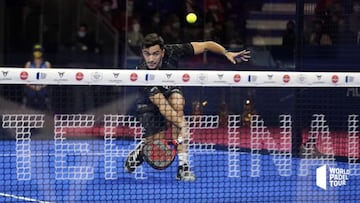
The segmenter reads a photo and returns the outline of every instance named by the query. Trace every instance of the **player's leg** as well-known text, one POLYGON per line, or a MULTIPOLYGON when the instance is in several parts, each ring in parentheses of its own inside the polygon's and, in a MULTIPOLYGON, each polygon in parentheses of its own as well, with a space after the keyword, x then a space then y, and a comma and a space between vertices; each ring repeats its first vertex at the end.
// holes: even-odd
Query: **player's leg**
MULTIPOLYGON (((178 180, 192 181, 195 180, 195 176, 193 172, 191 172, 188 161, 188 145, 190 137, 188 136, 191 135, 187 131, 187 129, 179 129, 177 126, 173 125, 172 128, 172 133, 173 139, 179 140, 179 139, 183 140, 182 142, 178 144, 177 148, 179 163, 177 177, 178 180)), ((185 100, 183 96, 181 91, 177 89, 174 89, 171 94, 168 98, 168 100, 173 109, 177 112, 178 115, 182 117, 184 116, 184 112, 185 100)))
POLYGON ((166 122, 165 118, 158 112, 155 111, 151 112, 143 112, 139 114, 139 119, 144 129, 143 140, 137 145, 133 151, 131 151, 127 157, 124 165, 125 171, 130 172, 131 172, 135 171, 138 166, 142 164, 143 161, 142 152, 143 147, 146 140, 155 139, 160 139, 164 138, 166 129, 166 122))

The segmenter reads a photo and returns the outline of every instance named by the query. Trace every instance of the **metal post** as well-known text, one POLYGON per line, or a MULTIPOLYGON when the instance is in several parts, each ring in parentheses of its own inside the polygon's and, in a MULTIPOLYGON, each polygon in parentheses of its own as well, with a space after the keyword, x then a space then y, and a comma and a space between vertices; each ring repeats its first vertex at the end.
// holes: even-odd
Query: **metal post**
POLYGON ((126 17, 125 22, 125 32, 124 39, 125 37, 124 42, 124 67, 126 70, 127 66, 127 54, 128 48, 127 50, 128 45, 127 47, 128 31, 128 13, 129 15, 128 10, 128 2, 129 4, 128 0, 126 0, 126 14, 125 19, 126 17))
MULTIPOLYGON (((203 1, 203 9, 204 7, 203 14, 203 34, 204 32, 203 37, 204 42, 206 40, 205 37, 206 21, 206 14, 205 10, 206 6, 206 1, 203 1)), ((203 63, 207 63, 207 52, 204 52, 203 55, 203 63)))
MULTIPOLYGON (((0 1, 0 30, 6 30, 5 29, 5 19, 4 21, 5 15, 5 1, 0 1)), ((5 39, 4 41, 5 33, 2 31, 0 33, 0 65, 3 65, 4 63, 4 45, 5 39)))
POLYGON ((62 13, 63 9, 63 4, 62 0, 58 0, 57 4, 58 12, 58 30, 57 37, 58 45, 60 45, 62 41, 62 33, 63 29, 62 31, 63 11, 62 13))
POLYGON ((45 4, 44 0, 42 0, 41 3, 39 24, 39 42, 42 46, 43 42, 43 38, 44 24, 44 4, 45 4))
POLYGON ((303 41, 304 21, 304 4, 303 0, 297 0, 296 3, 296 40, 294 58, 295 56, 295 68, 298 72, 299 71, 303 68, 303 62, 302 64, 303 58, 302 60, 303 54, 303 41))
MULTIPOLYGON (((303 70, 303 37, 302 35, 304 27, 304 4, 303 0, 297 0, 296 3, 296 41, 294 54, 295 66, 295 71, 299 71, 303 70)), ((296 98, 295 99, 295 116, 293 117, 293 121, 294 125, 292 135, 292 153, 294 157, 300 156, 301 147, 302 143, 302 106, 301 95, 302 89, 300 88, 294 89, 296 98)))
POLYGON ((119 33, 120 32, 116 31, 114 37, 115 44, 114 47, 114 62, 113 66, 114 68, 118 68, 119 64, 118 65, 119 61, 118 63, 119 59, 118 61, 119 53, 119 33))

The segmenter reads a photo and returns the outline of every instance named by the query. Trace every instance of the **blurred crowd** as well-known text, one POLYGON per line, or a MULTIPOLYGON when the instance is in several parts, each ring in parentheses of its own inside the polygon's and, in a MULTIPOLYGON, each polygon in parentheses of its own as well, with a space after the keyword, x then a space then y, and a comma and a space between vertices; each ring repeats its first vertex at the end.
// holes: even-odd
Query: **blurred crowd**
POLYGON ((346 44, 350 44, 359 43, 359 33, 360 29, 359 25, 360 19, 360 1, 356 0, 353 1, 349 4, 343 1, 339 0, 318 0, 316 4, 315 11, 315 15, 312 20, 312 26, 310 26, 312 30, 306 30, 308 34, 305 39, 308 44, 315 45, 329 45, 346 44))
MULTIPOLYGON (((132 56, 139 56, 142 40, 145 35, 152 32, 158 32, 167 43, 177 43, 195 41, 212 40, 218 42, 229 49, 237 50, 254 45, 252 39, 253 35, 260 35, 265 31, 260 28, 247 28, 248 20, 260 20, 251 18, 253 13, 260 13, 270 20, 276 20, 277 13, 262 11, 264 3, 282 3, 282 1, 260 0, 160 0, 81 0, 81 4, 68 1, 62 1, 58 4, 39 0, 19 0, 22 4, 14 6, 15 1, 8 1, 6 5, 14 7, 21 7, 20 9, 9 9, 8 14, 9 23, 6 33, 11 33, 6 38, 5 52, 7 52, 6 60, 12 64, 20 58, 18 52, 24 52, 17 47, 26 47, 26 58, 31 46, 36 43, 41 42, 46 52, 46 57, 57 65, 89 67, 93 64, 103 67, 114 67, 127 66, 124 62, 132 56), (185 17, 188 12, 194 12, 197 16, 197 20, 194 24, 186 22, 185 17), (117 42, 112 34, 102 34, 108 30, 108 25, 119 33, 117 42), (56 11, 60 14, 59 19, 45 12, 56 11), (48 18, 43 20, 43 28, 39 25, 41 14, 48 18), (41 9, 41 2, 46 2, 49 4, 41 9), (113 58, 117 58, 121 62, 115 63, 113 58), (62 9, 55 8, 62 4, 62 9), (103 21, 97 20, 100 15, 103 21), (117 46, 118 53, 114 53, 117 46)), ((355 44, 360 42, 360 0, 315 0, 310 2, 315 5, 315 9, 310 9, 312 13, 304 13, 304 21, 303 43, 309 45, 324 45, 355 44)), ((282 45, 293 50, 296 42, 296 14, 286 13, 289 20, 282 34, 276 30, 268 30, 265 37, 282 37, 282 45)), ((201 57, 193 59, 205 62, 201 57)))
MULTIPOLYGON (((245 45, 249 45, 246 27, 246 23, 252 11, 262 12, 263 0, 251 0, 245 1, 233 0, 93 0, 83 0, 92 12, 100 15, 103 19, 114 27, 120 35, 119 48, 120 52, 117 57, 124 58, 131 56, 140 56, 140 46, 145 35, 152 32, 158 32, 167 43, 179 43, 193 41, 213 40, 222 44, 229 49, 240 49, 245 45), (197 16, 197 20, 194 24, 186 22, 185 17, 188 12, 194 12, 197 16), (126 49, 126 53, 121 51, 126 49)), ((70 40, 65 42, 58 39, 57 30, 52 31, 51 24, 44 27, 43 44, 33 47, 31 58, 26 64, 26 68, 50 68, 50 62, 55 66, 63 66, 89 68, 93 62, 98 67, 109 68, 98 61, 112 61, 104 57, 104 44, 96 36, 95 24, 85 23, 80 21, 70 25, 72 32, 68 35, 70 40), (61 56, 61 60, 51 56, 51 54, 61 56), (67 55, 72 59, 66 60, 67 55)), ((347 4, 340 0, 316 0, 315 14, 308 15, 306 12, 303 40, 304 44, 315 46, 321 45, 325 46, 343 44, 360 44, 360 0, 345 1, 351 3, 347 4)), ((36 85, 37 86, 26 86, 24 93, 25 97, 21 99, 24 105, 34 108, 51 108, 56 109, 56 103, 50 104, 49 96, 52 91, 54 101, 60 101, 55 90, 47 92, 48 87, 36 85), (37 101, 35 105, 32 101, 37 101)), ((101 90, 88 89, 84 87, 72 90, 80 101, 75 103, 80 105, 83 100, 84 105, 76 107, 76 109, 91 109, 96 103, 91 98, 99 98, 110 97, 101 90)), ((292 19, 287 22, 286 27, 282 35, 282 47, 290 48, 290 52, 282 50, 281 55, 289 54, 294 50, 296 43, 296 22, 292 19)), ((31 19, 31 11, 26 11, 29 23, 18 26, 9 38, 15 43, 10 43, 8 54, 18 47, 23 46, 20 42, 22 29, 28 25, 38 24, 38 18, 31 19)), ((256 61, 256 57, 266 61, 265 66, 270 66, 265 55, 261 55, 260 50, 255 50, 252 61, 256 61)), ((33 39, 37 39, 38 35, 32 36, 25 32, 26 37, 25 42, 33 43, 33 39)), ((24 18, 15 12, 10 12, 9 19, 24 18)), ((201 56, 190 61, 193 66, 197 59, 202 66, 204 61, 201 56)), ((33 27, 29 26, 29 30, 40 30, 39 27, 33 27)), ((14 54, 15 61, 19 62, 19 55, 14 54)), ((215 63, 214 67, 221 70, 221 65, 215 63)), ((132 67, 120 64, 115 67, 132 67)), ((113 49, 109 49, 108 55, 113 54, 113 49)), ((16 27, 15 23, 7 26, 16 27)), ((291 53, 288 58, 294 59, 291 53)), ((270 20, 272 14, 268 14, 270 20)), ((26 57, 30 56, 28 51, 26 57)), ((38 12, 35 16, 40 16, 38 12)), ((74 106, 69 106, 70 110, 74 106)))
POLYGON ((111 21, 114 26, 120 31, 127 31, 127 40, 129 48, 135 54, 139 53, 137 47, 139 46, 144 35, 153 32, 160 33, 167 43, 176 43, 192 41, 207 40, 213 40, 234 48, 242 44, 244 38, 243 33, 247 12, 253 3, 245 8, 242 2, 235 0, 174 0, 170 1, 160 0, 130 0, 126 1, 116 0, 88 0, 93 5, 107 18, 111 21), (193 24, 186 22, 185 17, 188 12, 193 12, 197 14, 197 21, 193 24))

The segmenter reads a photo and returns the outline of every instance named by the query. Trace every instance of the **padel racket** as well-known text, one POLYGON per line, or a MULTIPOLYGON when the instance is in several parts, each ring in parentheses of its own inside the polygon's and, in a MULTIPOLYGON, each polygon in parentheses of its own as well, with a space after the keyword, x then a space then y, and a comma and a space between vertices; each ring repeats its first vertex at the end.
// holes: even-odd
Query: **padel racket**
POLYGON ((144 160, 153 168, 158 170, 162 170, 165 169, 171 165, 175 158, 176 154, 176 142, 171 142, 170 144, 167 140, 161 139, 159 140, 154 140, 146 142, 144 146, 142 151, 144 160))

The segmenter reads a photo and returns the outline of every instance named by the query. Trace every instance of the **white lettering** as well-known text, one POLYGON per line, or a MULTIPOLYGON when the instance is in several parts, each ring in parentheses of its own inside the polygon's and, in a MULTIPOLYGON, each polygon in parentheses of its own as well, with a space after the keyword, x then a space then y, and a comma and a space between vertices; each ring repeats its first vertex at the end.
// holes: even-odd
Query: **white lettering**
MULTIPOLYGON (((89 153, 89 145, 86 143, 71 143, 63 142, 67 139, 64 137, 67 128, 90 128, 94 126, 94 115, 74 114, 59 114, 54 116, 55 128, 55 133, 54 137, 55 141, 55 178, 58 180, 92 180, 94 177, 94 168, 91 166, 68 166, 67 156, 70 154, 74 154, 78 155, 85 154, 89 153)), ((87 163, 84 159, 84 161, 80 163, 87 163)))
POLYGON ((267 145, 270 152, 273 156, 273 161, 277 168, 279 175, 284 176, 290 176, 292 172, 291 167, 292 163, 291 146, 291 138, 292 134, 291 121, 291 115, 280 115, 281 130, 280 135, 281 133, 280 143, 276 143, 274 138, 271 136, 270 132, 264 124, 264 122, 259 115, 251 115, 250 133, 251 135, 251 176, 256 177, 260 176, 260 163, 261 163, 259 153, 262 148, 263 143, 267 145), (279 150, 276 145, 281 146, 279 150))
MULTIPOLYGON (((90 152, 88 143, 73 143, 65 140, 66 128, 92 128, 94 125, 94 115, 70 114, 61 114, 54 117, 55 126, 54 131, 55 156, 54 163, 56 179, 74 179, 78 180, 94 178, 94 167, 87 162, 76 163, 78 166, 72 166, 67 157, 70 155, 79 157, 90 152)), ((261 165, 260 150, 267 149, 271 152, 275 166, 276 166, 280 176, 290 176, 292 172, 291 135, 291 115, 284 115, 284 117, 280 117, 280 130, 281 138, 275 140, 272 136, 262 120, 257 117, 252 121, 255 127, 251 132, 251 176, 259 176, 261 171, 261 165), (278 142, 276 140, 282 140, 278 142)), ((44 115, 32 114, 4 114, 2 118, 2 128, 12 128, 16 130, 16 171, 18 180, 31 180, 31 129, 36 128, 43 128, 44 120, 44 115)), ((135 127, 130 125, 137 125, 135 119, 122 123, 118 121, 112 123, 108 120, 104 120, 105 125, 104 140, 104 157, 105 162, 104 171, 106 179, 112 179, 116 178, 117 164, 116 162, 121 153, 121 149, 113 143, 113 127, 120 124, 136 129, 134 134, 139 137, 141 133, 138 126, 135 127)), ((311 127, 310 135, 316 140, 319 138, 326 142, 329 147, 328 151, 333 151, 332 144, 329 134, 329 129, 323 115, 315 115, 311 127)), ((349 158, 349 169, 333 168, 329 168, 330 176, 330 181, 347 181, 350 175, 360 175, 358 172, 354 173, 360 165, 356 161, 358 157, 353 157, 352 162, 349 158)), ((333 155, 327 155, 317 162, 307 158, 301 159, 300 166, 299 175, 304 176, 308 175, 307 171, 309 166, 314 165, 322 165, 335 160, 333 155)), ((359 127, 358 115, 349 115, 349 136, 354 137, 358 134, 357 130, 359 127)), ((358 147, 350 147, 349 153, 358 152, 358 147)), ((349 145, 354 142, 359 140, 349 139, 349 145)), ((123 116, 128 118, 133 116, 118 115, 123 116)), ((334 185, 341 183, 332 183, 334 185)))

